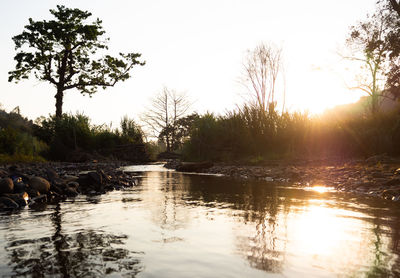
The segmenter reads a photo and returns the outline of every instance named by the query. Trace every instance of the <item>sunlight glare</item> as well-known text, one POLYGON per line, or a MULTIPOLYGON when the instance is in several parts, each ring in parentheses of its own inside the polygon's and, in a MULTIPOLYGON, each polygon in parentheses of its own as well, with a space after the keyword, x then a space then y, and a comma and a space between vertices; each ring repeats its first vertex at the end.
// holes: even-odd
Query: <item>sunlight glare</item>
POLYGON ((329 187, 321 185, 317 185, 313 186, 303 188, 306 190, 313 191, 314 191, 322 194, 328 192, 332 191, 334 189, 331 187, 329 187))
POLYGON ((329 254, 333 254, 339 251, 335 248, 339 248, 347 239, 348 236, 345 231, 349 219, 337 217, 334 211, 325 207, 311 205, 311 206, 307 208, 307 212, 300 217, 297 221, 295 237, 297 237, 296 241, 298 246, 296 246, 298 251, 311 255, 327 256, 329 254))

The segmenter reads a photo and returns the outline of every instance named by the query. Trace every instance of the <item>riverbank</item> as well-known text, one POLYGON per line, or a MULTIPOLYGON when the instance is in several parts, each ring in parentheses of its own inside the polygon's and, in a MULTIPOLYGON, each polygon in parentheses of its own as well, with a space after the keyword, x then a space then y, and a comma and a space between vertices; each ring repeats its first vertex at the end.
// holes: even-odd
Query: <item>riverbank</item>
POLYGON ((210 174, 219 174, 237 179, 252 180, 263 180, 269 182, 277 182, 299 187, 318 187, 323 190, 324 187, 333 189, 338 191, 355 193, 381 197, 388 200, 396 201, 400 201, 400 159, 383 156, 375 156, 364 160, 352 160, 342 161, 338 160, 310 161, 270 161, 261 166, 231 165, 224 163, 218 163, 206 169, 203 168, 199 171, 210 174))
POLYGON ((85 163, 69 163, 49 162, 47 163, 37 163, 25 164, 3 165, 0 169, 0 209, 15 209, 23 207, 27 205, 32 206, 45 203, 59 202, 69 197, 74 197, 80 194, 94 195, 103 194, 108 191, 115 190, 136 185, 136 179, 132 174, 124 172, 118 168, 132 164, 125 162, 109 162, 99 163, 95 162, 85 163))

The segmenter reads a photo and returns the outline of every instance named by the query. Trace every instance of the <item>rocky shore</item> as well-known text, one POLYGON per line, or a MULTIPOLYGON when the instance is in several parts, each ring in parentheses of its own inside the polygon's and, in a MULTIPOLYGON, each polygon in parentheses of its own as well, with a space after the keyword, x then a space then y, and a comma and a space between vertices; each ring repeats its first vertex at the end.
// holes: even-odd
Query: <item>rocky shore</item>
MULTIPOLYGON (((397 159, 385 156, 376 156, 363 160, 333 161, 335 160, 321 161, 271 161, 262 166, 254 166, 232 165, 219 163, 207 168, 201 167, 196 172, 200 172, 212 174, 219 174, 237 179, 256 180, 263 180, 268 182, 283 183, 290 186, 307 187, 321 186, 331 188, 335 190, 381 197, 388 200, 396 201, 400 201, 400 159, 397 159)), ((184 164, 175 161, 167 164, 167 167, 174 168, 178 170, 185 171, 184 164)), ((192 162, 190 169, 196 168, 192 162)), ((200 167, 206 164, 201 162, 200 167)))
POLYGON ((38 204, 47 203, 58 202, 69 197, 74 197, 80 194, 102 194, 112 190, 119 189, 136 185, 136 178, 131 174, 117 169, 127 164, 122 162, 108 162, 106 163, 41 163, 29 164, 7 165, 0 167, 0 209, 15 209, 27 206, 34 206, 38 204))

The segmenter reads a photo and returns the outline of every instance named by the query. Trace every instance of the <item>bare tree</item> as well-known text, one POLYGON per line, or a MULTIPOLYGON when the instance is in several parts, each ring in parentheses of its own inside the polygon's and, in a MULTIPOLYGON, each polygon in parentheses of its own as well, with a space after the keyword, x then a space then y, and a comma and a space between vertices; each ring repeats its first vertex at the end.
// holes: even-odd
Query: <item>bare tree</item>
POLYGON ((249 89, 252 98, 260 108, 265 111, 276 105, 276 90, 278 77, 283 74, 282 55, 282 49, 278 48, 271 44, 261 43, 253 50, 248 50, 244 65, 244 75, 242 80, 244 85, 249 89))
POLYGON ((192 104, 186 94, 182 92, 179 93, 174 90, 171 90, 166 87, 164 87, 161 92, 156 95, 151 101, 151 107, 142 115, 141 119, 153 133, 153 136, 158 138, 165 142, 166 146, 168 152, 173 151, 173 149, 176 144, 177 136, 176 132, 178 121, 185 116, 186 116, 192 104))

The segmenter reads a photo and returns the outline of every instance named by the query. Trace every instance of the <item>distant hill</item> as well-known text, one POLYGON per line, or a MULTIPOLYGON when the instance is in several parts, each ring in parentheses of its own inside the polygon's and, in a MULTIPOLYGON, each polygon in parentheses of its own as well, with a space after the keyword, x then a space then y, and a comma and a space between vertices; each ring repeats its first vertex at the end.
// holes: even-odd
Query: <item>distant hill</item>
MULTIPOLYGON (((326 110, 323 115, 326 116, 333 116, 341 118, 355 116, 359 116, 364 115, 369 112, 370 102, 370 96, 363 96, 356 102, 347 104, 339 105, 333 108, 326 110)), ((400 111, 400 101, 385 97, 381 97, 380 102, 380 111, 385 112, 400 111)))

